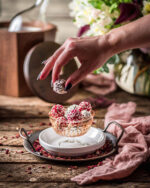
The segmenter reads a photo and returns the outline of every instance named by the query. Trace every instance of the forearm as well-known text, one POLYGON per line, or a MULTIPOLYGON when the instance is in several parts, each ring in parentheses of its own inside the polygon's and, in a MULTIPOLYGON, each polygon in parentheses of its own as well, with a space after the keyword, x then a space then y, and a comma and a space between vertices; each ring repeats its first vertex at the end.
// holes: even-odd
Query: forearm
POLYGON ((146 47, 150 46, 150 15, 147 15, 135 21, 125 25, 119 28, 114 29, 106 35, 108 41, 111 49, 112 51, 112 55, 126 50, 129 49, 146 47))

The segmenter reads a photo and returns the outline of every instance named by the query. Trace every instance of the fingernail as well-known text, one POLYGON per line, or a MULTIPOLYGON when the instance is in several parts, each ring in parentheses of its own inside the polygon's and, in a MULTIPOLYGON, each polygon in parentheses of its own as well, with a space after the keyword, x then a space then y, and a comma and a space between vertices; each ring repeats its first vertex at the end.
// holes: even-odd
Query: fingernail
POLYGON ((43 60, 41 64, 44 65, 42 64, 46 65, 47 61, 48 60, 44 60, 44 62, 43 60))
POLYGON ((53 87, 53 81, 51 79, 51 87, 53 87))
POLYGON ((37 78, 37 80, 40 80, 41 74, 41 72, 40 72, 37 78))
POLYGON ((67 91, 71 89, 72 85, 70 82, 65 88, 65 91, 67 91))

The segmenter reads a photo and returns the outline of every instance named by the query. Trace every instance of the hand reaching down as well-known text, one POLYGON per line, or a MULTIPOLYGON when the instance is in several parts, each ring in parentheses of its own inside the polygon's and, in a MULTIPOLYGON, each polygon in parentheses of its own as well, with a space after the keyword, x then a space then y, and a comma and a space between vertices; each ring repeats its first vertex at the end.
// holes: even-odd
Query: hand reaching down
POLYGON ((78 58, 81 64, 80 68, 71 75, 67 80, 65 86, 66 90, 70 89, 71 87, 75 85, 79 82, 89 73, 103 65, 110 56, 111 58, 111 52, 109 44, 106 36, 103 36, 99 37, 95 37, 75 38, 71 38, 67 39, 65 43, 48 59, 47 58, 46 64, 41 73, 40 74, 39 78, 42 80, 46 78, 52 69, 52 78, 53 84, 59 77, 59 75, 63 66, 69 62, 69 60, 73 59, 74 57, 78 58))
POLYGON ((150 46, 150 26, 149 22, 150 18, 150 14, 137 20, 112 30, 108 33, 102 36, 91 37, 77 38, 71 38, 66 41, 46 62, 46 64, 42 71, 38 77, 38 79, 44 80, 52 69, 52 79, 53 83, 58 79, 62 67, 75 57, 77 57, 81 63, 80 68, 71 75, 67 80, 65 86, 66 91, 79 82, 89 73, 103 65, 110 57, 117 53, 119 53, 128 49, 148 47, 150 46))

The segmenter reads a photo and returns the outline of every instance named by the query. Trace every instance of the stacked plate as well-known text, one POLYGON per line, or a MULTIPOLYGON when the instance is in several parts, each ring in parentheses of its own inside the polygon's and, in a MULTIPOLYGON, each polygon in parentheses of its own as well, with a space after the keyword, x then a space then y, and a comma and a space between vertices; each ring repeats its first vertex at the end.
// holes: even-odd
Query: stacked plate
POLYGON ((104 132, 101 129, 97 128, 91 127, 87 133, 82 136, 76 137, 66 137, 58 135, 53 129, 54 128, 48 128, 42 131, 39 135, 39 141, 42 147, 45 148, 46 151, 55 155, 62 156, 79 156, 86 155, 92 153, 103 146, 104 145, 106 140, 106 136, 104 132))

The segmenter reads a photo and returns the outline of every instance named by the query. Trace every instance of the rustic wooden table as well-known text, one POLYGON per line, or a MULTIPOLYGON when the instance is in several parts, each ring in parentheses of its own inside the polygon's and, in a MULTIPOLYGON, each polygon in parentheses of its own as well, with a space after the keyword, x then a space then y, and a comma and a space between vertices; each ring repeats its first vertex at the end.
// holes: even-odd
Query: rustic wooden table
MULTIPOLYGON (((49 110, 50 104, 46 103, 35 97, 25 98, 17 98, 2 96, 0 96, 0 187, 18 187, 30 187, 34 188, 41 187, 66 187, 66 188, 79 186, 71 182, 70 178, 87 170, 87 165, 79 165, 77 169, 70 169, 70 165, 59 163, 50 162, 41 160, 26 152, 23 147, 21 138, 17 136, 18 134, 18 129, 22 127, 26 128, 28 130, 34 130, 45 129, 48 125, 48 119, 47 115, 49 110), (49 166, 53 167, 50 170, 49 166)), ((129 177, 121 180, 113 181, 101 181, 87 187, 100 187, 104 188, 109 187, 121 187, 119 188, 135 187, 150 188, 150 162, 145 162, 129 177)), ((120 90, 112 94, 107 97, 111 99, 114 98, 118 102, 124 102, 133 101, 137 103, 136 117, 137 116, 149 115, 150 111, 150 98, 144 98, 130 95, 120 90)), ((97 109, 96 112, 96 118, 101 120, 101 127, 103 127, 103 119, 107 109, 97 109)), ((71 100, 87 97, 89 94, 83 91, 78 92, 71 100)))

